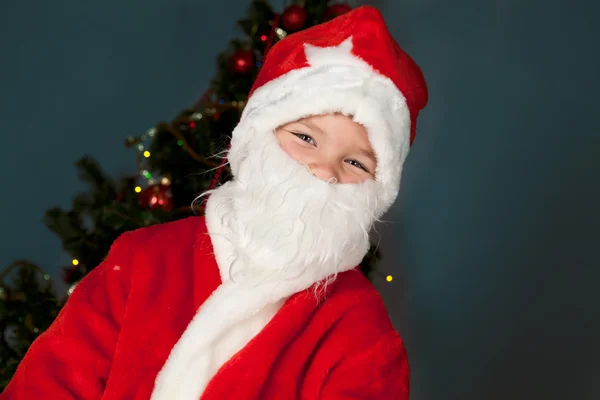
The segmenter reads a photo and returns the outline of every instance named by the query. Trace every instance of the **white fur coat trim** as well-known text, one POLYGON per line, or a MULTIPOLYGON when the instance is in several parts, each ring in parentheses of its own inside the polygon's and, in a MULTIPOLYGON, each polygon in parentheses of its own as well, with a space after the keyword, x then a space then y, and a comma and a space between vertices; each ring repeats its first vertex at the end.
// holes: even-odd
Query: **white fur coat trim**
POLYGON ((276 293, 273 283, 264 283, 264 291, 254 289, 262 284, 257 281, 250 284, 239 284, 229 281, 220 285, 202 305, 172 350, 166 362, 157 377, 151 400, 198 400, 212 378, 224 364, 248 343, 257 333, 261 331, 284 303, 262 294, 276 293))

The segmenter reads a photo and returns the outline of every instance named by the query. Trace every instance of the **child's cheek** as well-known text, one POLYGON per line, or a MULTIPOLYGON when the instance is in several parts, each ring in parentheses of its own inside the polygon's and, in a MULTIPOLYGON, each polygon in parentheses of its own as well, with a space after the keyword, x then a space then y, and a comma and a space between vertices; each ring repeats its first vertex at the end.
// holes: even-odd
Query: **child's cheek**
POLYGON ((302 164, 309 164, 311 159, 311 154, 314 153, 314 149, 304 145, 296 143, 291 143, 286 151, 289 155, 297 161, 302 164))

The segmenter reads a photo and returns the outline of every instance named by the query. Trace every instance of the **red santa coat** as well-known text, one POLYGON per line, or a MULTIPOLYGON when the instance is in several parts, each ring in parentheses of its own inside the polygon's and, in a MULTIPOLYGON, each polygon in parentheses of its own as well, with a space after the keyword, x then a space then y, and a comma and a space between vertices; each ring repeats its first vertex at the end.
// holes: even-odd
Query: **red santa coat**
MULTIPOLYGON (((0 396, 0 400, 67 399, 139 400, 150 398, 156 378, 171 350, 189 324, 197 309, 221 283, 204 217, 194 217, 125 234, 116 241, 105 261, 82 280, 52 326, 33 343, 8 387, 0 396)), ((200 400, 251 399, 337 399, 408 399, 409 371, 406 352, 399 334, 394 330, 379 294, 357 269, 340 274, 330 287, 326 300, 317 303, 311 289, 290 297, 265 328, 217 371, 204 392, 200 400)))

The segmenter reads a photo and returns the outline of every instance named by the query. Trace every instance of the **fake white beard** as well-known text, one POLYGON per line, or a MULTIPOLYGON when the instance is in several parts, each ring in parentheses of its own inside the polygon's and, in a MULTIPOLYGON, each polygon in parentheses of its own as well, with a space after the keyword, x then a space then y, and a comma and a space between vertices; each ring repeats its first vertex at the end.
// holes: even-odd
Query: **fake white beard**
POLYGON ((212 191, 207 206, 207 222, 214 221, 211 234, 223 281, 230 280, 238 282, 260 278, 282 281, 295 280, 303 289, 317 282, 334 279, 336 274, 356 267, 368 251, 370 230, 376 219, 378 184, 373 179, 357 184, 334 184, 322 181, 311 173, 307 166, 302 165, 292 158, 280 147, 274 132, 267 132, 263 134, 255 134, 246 146, 247 152, 233 180, 212 191))

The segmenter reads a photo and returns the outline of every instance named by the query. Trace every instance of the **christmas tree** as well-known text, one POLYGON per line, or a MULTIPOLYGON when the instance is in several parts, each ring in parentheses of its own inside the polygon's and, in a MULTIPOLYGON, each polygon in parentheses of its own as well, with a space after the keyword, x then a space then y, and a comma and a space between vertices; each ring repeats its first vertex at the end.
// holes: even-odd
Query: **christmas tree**
MULTIPOLYGON (((72 264, 64 267, 64 280, 69 286, 69 295, 78 282, 104 259, 115 239, 124 232, 203 213, 204 202, 192 202, 201 193, 223 183, 232 177, 226 162, 226 152, 231 132, 239 120, 247 97, 265 55, 274 44, 289 34, 328 20, 351 10, 349 5, 319 0, 306 0, 289 6, 280 14, 275 12, 266 1, 255 0, 251 4, 246 18, 237 23, 245 35, 243 39, 233 39, 226 50, 217 57, 218 69, 209 89, 192 107, 184 110, 171 121, 158 123, 140 136, 127 138, 124 144, 136 152, 139 170, 136 175, 115 180, 106 175, 95 161, 88 157, 81 158, 76 165, 81 178, 89 185, 89 190, 76 196, 70 210, 52 208, 46 212, 45 223, 61 240, 65 251, 72 257, 72 264)), ((65 300, 59 300, 53 291, 49 275, 28 261, 19 261, 10 265, 0 276, 0 330, 2 334, 0 353, 0 391, 5 387, 32 341, 51 324, 65 300)), ((376 247, 372 245, 360 268, 369 277, 379 256, 376 247)))
POLYGON ((49 275, 45 273, 37 266, 27 261, 20 260, 14 262, 0 274, 0 331, 2 335, 0 339, 0 393, 8 383, 20 360, 35 338, 43 331, 48 328, 60 310, 61 306, 53 290, 49 275))

